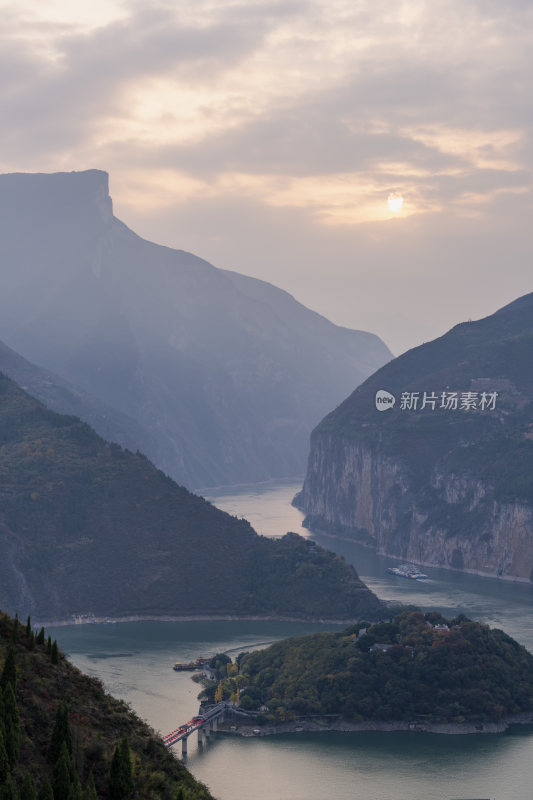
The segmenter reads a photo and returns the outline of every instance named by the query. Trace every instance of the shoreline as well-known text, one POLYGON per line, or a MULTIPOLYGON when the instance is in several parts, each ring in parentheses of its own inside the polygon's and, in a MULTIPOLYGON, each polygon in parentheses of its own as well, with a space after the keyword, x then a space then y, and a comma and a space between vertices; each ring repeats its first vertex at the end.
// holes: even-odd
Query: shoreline
POLYGON ((86 614, 78 614, 68 619, 52 620, 37 620, 33 626, 61 627, 79 625, 104 625, 134 622, 197 622, 201 621, 216 622, 230 621, 241 622, 247 621, 272 622, 290 622, 306 624, 314 624, 348 626, 360 622, 360 618, 334 619, 311 617, 260 615, 132 615, 118 617, 108 616, 101 616, 86 614))
MULTIPOLYGON (((421 561, 415 561, 415 565, 436 569, 440 569, 460 574, 469 574, 488 579, 503 581, 507 583, 517 583, 531 585, 531 580, 524 577, 500 575, 467 568, 459 569, 448 566, 440 565, 429 562, 421 561)), ((359 545, 373 552, 377 555, 383 557, 390 558, 401 563, 407 561, 407 557, 401 557, 397 555, 390 554, 385 551, 378 551, 375 545, 347 535, 333 534, 317 528, 312 528, 308 527, 307 530, 312 534, 316 534, 326 538, 342 541, 359 545)))
POLYGON ((533 712, 504 717, 496 722, 485 722, 481 723, 469 722, 460 723, 446 722, 405 721, 393 720, 387 721, 371 720, 355 723, 339 718, 334 721, 327 721, 323 718, 315 721, 307 719, 259 727, 250 724, 242 725, 231 723, 220 724, 218 731, 223 734, 239 736, 246 738, 252 737, 257 738, 284 734, 341 732, 345 733, 364 732, 409 732, 447 735, 500 734, 506 732, 512 725, 533 725, 533 712))

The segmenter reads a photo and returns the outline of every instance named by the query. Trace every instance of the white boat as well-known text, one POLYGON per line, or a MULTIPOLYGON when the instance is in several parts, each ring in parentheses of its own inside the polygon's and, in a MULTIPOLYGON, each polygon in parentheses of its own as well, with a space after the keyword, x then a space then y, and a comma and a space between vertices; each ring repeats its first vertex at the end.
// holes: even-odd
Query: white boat
POLYGON ((428 576, 422 572, 413 564, 402 564, 397 567, 389 567, 386 571, 397 576, 415 580, 423 580, 428 578, 428 576))

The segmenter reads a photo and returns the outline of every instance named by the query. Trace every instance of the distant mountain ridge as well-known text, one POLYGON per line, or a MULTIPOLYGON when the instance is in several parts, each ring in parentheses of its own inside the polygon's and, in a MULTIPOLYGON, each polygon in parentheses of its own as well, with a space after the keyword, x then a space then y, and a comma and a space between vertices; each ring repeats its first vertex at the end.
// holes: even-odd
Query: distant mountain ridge
POLYGON ((75 173, 1 175, 0 180, 0 262, 2 266, 2 290, 0 294, 0 338, 12 349, 136 421, 152 438, 141 437, 147 455, 171 477, 192 488, 260 480, 303 473, 310 430, 329 408, 339 403, 349 390, 392 356, 381 340, 371 334, 339 328, 295 301, 289 294, 265 282, 219 269, 189 253, 156 245, 141 239, 113 216, 107 173, 97 170, 75 173))
POLYGON ((293 533, 276 540, 257 535, 246 521, 232 517, 172 481, 141 455, 107 443, 76 417, 55 414, 20 389, 14 382, 0 373, 0 607, 13 613, 38 615, 41 620, 74 620, 77 616, 126 618, 195 617, 268 617, 302 619, 356 619, 361 616, 379 618, 385 611, 383 605, 342 559, 293 533))
POLYGON ((436 340, 409 351, 377 371, 319 424, 313 433, 307 474, 303 490, 294 502, 308 514, 307 525, 345 532, 376 545, 380 552, 423 563, 524 580, 533 581, 533 292, 479 321, 463 323, 436 340), (395 406, 381 412, 376 409, 376 393, 382 389, 396 397, 395 406), (409 408, 409 399, 417 396, 417 409, 409 408), (457 408, 449 401, 452 393, 457 392, 457 408), (437 396, 434 405, 426 401, 431 394, 437 396), (451 407, 443 409, 442 393, 451 407))
POLYGON ((60 378, 56 375, 31 363, 0 341, 0 371, 16 382, 19 386, 52 410, 58 413, 76 416, 88 424, 101 436, 131 450, 139 449, 142 453, 156 448, 157 444, 153 435, 132 418, 112 408, 83 390, 60 378))

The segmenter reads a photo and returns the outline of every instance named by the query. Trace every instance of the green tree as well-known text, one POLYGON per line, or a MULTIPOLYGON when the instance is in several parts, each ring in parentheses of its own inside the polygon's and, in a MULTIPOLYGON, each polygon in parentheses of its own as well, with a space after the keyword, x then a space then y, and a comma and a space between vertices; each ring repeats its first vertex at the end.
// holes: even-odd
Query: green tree
POLYGON ((52 780, 54 800, 68 800, 72 782, 73 782, 73 768, 70 756, 68 752, 66 743, 63 741, 61 748, 60 755, 53 767, 53 780, 52 780))
POLYGON ((4 713, 5 735, 5 746, 10 765, 13 768, 18 759, 20 748, 20 718, 16 698, 11 684, 8 684, 4 690, 4 713))
POLYGON ((120 743, 116 747, 111 764, 109 782, 109 797, 113 800, 125 800, 131 796, 134 788, 133 775, 131 757, 128 740, 125 735, 120 743))
POLYGON ((45 630, 42 626, 38 633, 36 639, 37 644, 42 645, 44 645, 45 641, 45 630))
POLYGON ((45 776, 41 784, 39 791, 37 800, 54 800, 54 796, 52 786, 48 777, 49 776, 45 776))
POLYGON ((0 786, 6 781, 7 777, 10 772, 10 765, 4 741, 4 737, 2 731, 0 731, 0 786))
POLYGON ((19 800, 19 795, 12 778, 11 774, 9 774, 4 784, 0 788, 0 800, 19 800))
POLYGON ((98 800, 92 769, 88 777, 84 788, 83 795, 83 800, 98 800))
POLYGON ((37 797, 34 784, 33 779, 30 773, 26 772, 24 776, 23 782, 20 791, 20 800, 36 800, 36 796, 37 797))
POLYGON ((51 660, 53 664, 58 664, 59 658, 59 653, 58 649, 57 642, 55 639, 51 647, 51 660))
POLYGON ((51 654, 52 648, 52 644, 51 637, 50 634, 47 638, 46 645, 46 652, 49 654, 51 654))
POLYGON ((4 691, 8 684, 11 684, 14 690, 16 689, 17 674, 16 673, 16 651, 14 646, 12 643, 9 647, 8 651, 0 679, 0 686, 4 691))
POLYGON ((79 778, 77 774, 75 774, 70 786, 68 797, 68 800, 83 800, 82 787, 79 778))
POLYGON ((60 701, 57 711, 49 747, 48 756, 50 763, 55 764, 61 753, 62 745, 65 743, 69 757, 72 755, 73 745, 72 734, 69 722, 68 708, 65 701, 60 701))
POLYGON ((26 626, 26 636, 28 636, 29 638, 31 631, 31 620, 30 616, 28 616, 26 626))

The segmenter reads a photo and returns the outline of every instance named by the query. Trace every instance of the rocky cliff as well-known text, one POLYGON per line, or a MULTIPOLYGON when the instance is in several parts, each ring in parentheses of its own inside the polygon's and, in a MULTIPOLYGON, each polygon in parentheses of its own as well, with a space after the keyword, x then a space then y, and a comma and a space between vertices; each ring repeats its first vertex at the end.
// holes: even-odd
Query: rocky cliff
POLYGON ((416 348, 375 373, 313 431, 306 481, 295 503, 307 513, 307 526, 355 537, 386 554, 421 563, 515 579, 533 581, 533 315, 533 293, 481 321, 459 325, 439 340, 416 348), (378 410, 380 392, 395 399, 386 410, 378 410))

